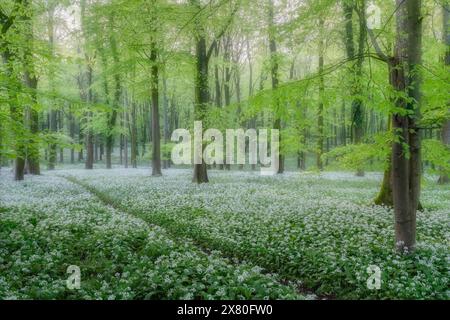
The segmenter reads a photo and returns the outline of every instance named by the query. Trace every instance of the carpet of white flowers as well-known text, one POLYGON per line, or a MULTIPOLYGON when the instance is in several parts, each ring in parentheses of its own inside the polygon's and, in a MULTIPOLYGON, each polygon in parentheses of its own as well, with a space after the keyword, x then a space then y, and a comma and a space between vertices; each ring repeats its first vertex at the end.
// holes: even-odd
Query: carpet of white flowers
POLYGON ((431 179, 425 179, 421 202, 425 209, 417 214, 418 245, 415 254, 404 255, 394 252, 393 213, 391 209, 370 204, 379 189, 380 174, 368 174, 365 178, 355 177, 350 173, 333 173, 313 174, 289 173, 274 177, 264 177, 255 172, 232 172, 210 171, 210 184, 192 184, 190 170, 166 170, 163 177, 150 177, 150 169, 76 170, 59 170, 18 184, 3 178, 0 184, 0 297, 133 299, 148 298, 301 298, 298 292, 314 292, 321 297, 339 298, 430 299, 449 299, 449 242, 450 190, 448 186, 439 186, 431 179), (80 265, 82 272, 82 285, 79 291, 68 291, 65 286, 66 269, 69 264, 80 265), (381 273, 381 289, 371 291, 367 285, 369 264, 379 266, 381 273))
POLYGON ((418 245, 415 254, 404 255, 394 252, 394 236, 393 213, 391 209, 370 204, 378 192, 381 176, 377 174, 370 174, 364 178, 355 177, 350 173, 336 173, 312 174, 290 173, 274 177, 263 177, 256 173, 210 171, 210 184, 198 185, 191 183, 191 172, 187 170, 167 170, 161 178, 151 177, 148 169, 132 170, 97 170, 91 173, 83 171, 66 171, 59 174, 74 176, 108 202, 148 222, 165 228, 170 234, 189 238, 198 246, 220 251, 222 255, 242 259, 281 275, 286 279, 301 280, 303 286, 320 295, 341 298, 449 299, 449 242, 450 190, 448 186, 439 186, 431 179, 425 179, 423 184, 422 203, 425 209, 417 214, 418 245), (367 284, 369 264, 379 266, 382 274, 381 290, 369 290, 367 284))
POLYGON ((24 182, 14 182, 9 175, 1 173, 0 181, 0 299, 226 299, 302 299, 294 282, 287 282, 274 274, 263 273, 260 267, 226 258, 219 252, 212 250, 206 252, 185 239, 172 238, 164 229, 106 205, 97 197, 82 187, 57 176, 27 177, 24 182), (67 267, 71 265, 79 266, 81 271, 81 285, 79 290, 69 290, 66 284, 67 267))

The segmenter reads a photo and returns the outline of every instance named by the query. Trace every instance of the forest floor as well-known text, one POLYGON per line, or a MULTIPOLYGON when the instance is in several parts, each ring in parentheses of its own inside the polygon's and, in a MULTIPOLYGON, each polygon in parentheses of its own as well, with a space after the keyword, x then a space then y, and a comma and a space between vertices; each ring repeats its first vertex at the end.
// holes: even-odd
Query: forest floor
POLYGON ((449 299, 448 284, 450 187, 436 185, 434 176, 424 179, 422 197, 423 210, 417 216, 417 250, 414 254, 402 255, 394 251, 393 213, 391 209, 371 204, 380 186, 381 174, 369 173, 362 178, 346 172, 321 173, 287 173, 281 176, 265 177, 256 172, 210 170, 210 184, 198 185, 191 183, 191 170, 167 169, 162 177, 150 177, 150 169, 83 170, 77 169, 56 170, 37 177, 27 176, 24 182, 14 182, 3 168, 0 176, 0 299, 20 298, 171 299, 305 299, 338 298, 449 299), (66 286, 68 265, 80 266, 81 273, 81 289, 69 290, 66 286), (381 288, 375 291, 368 288, 368 267, 374 265, 381 269, 381 288))

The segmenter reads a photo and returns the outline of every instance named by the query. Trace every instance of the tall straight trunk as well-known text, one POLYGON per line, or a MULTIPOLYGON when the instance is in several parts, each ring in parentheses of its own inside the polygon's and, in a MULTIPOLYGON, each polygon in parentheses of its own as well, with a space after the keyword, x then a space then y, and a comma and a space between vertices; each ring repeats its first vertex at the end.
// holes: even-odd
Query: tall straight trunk
MULTIPOLYGON (((319 64, 318 62, 319 68, 319 100, 320 100, 318 108, 317 121, 318 130, 317 149, 317 154, 316 163, 318 170, 323 170, 323 164, 322 157, 324 150, 324 118, 323 114, 324 110, 324 105, 323 101, 325 97, 324 94, 325 90, 323 73, 324 65, 324 43, 322 39, 319 39, 319 64)), ((324 22, 321 18, 320 23, 320 28, 323 32, 324 22)))
MULTIPOLYGON (((123 135, 124 141, 124 167, 127 168, 128 168, 128 135, 123 135)), ((129 123, 129 116, 128 111, 125 111, 125 123, 124 123, 126 131, 128 131, 129 123)))
MULTIPOLYGON (((169 108, 169 102, 167 94, 167 82, 165 77, 163 77, 163 130, 163 142, 165 146, 168 142, 170 138, 169 137, 170 133, 169 132, 169 118, 168 114, 169 108)), ((169 160, 169 156, 170 156, 169 152, 165 152, 164 155, 163 164, 163 168, 166 169, 170 166, 169 160)))
MULTIPOLYGON (((64 111, 59 109, 57 114, 58 116, 58 130, 59 132, 63 132, 64 124, 64 111)), ((59 154, 59 162, 62 163, 64 162, 64 148, 61 146, 59 149, 60 153, 59 154)))
POLYGON ((130 131, 131 137, 131 152, 130 159, 132 167, 133 168, 137 168, 137 134, 136 113, 136 104, 134 100, 131 103, 131 126, 130 131))
MULTIPOLYGON (((237 61, 234 62, 235 66, 235 84, 236 98, 238 106, 237 110, 237 114, 239 126, 242 126, 243 124, 240 119, 242 110, 241 109, 241 76, 239 68, 238 63, 237 61)), ((244 164, 239 164, 238 168, 239 170, 243 170, 244 168, 244 164)), ((246 140, 245 147, 246 152, 248 148, 248 144, 246 140)))
MULTIPOLYGON (((51 101, 50 112, 50 122, 49 129, 52 134, 49 148, 48 165, 48 170, 52 170, 55 169, 56 162, 57 156, 57 146, 55 141, 56 137, 54 136, 57 131, 57 112, 54 108, 54 101, 51 101)), ((48 15, 47 27, 48 37, 48 43, 51 57, 55 56, 54 55, 54 15, 55 7, 51 4, 47 11, 48 15)), ((54 66, 50 65, 49 75, 50 91, 55 95, 54 70, 54 66)))
MULTIPOLYGON (((247 56, 249 72, 248 95, 249 99, 253 94, 253 71, 252 58, 250 46, 250 42, 247 36, 246 40, 247 56)), ((256 116, 252 116, 252 118, 250 119, 248 127, 252 129, 256 129, 256 116)), ((256 170, 256 164, 251 164, 251 166, 252 170, 256 170)))
MULTIPOLYGON (((49 148, 48 165, 48 170, 54 170, 55 168, 56 161, 57 155, 57 147, 55 142, 53 141, 57 138, 55 136, 51 136, 51 140, 49 148)), ((53 110, 50 110, 50 122, 49 124, 50 130, 54 135, 57 131, 57 127, 56 110, 51 109, 53 110)))
MULTIPOLYGON (((232 38, 228 35, 223 41, 224 53, 223 57, 225 66, 224 69, 224 77, 223 82, 224 90, 223 88, 224 94, 224 102, 225 106, 229 106, 231 103, 231 52, 232 38)), ((231 171, 231 165, 225 162, 225 158, 224 159, 224 165, 220 167, 231 171)), ((225 152, 223 156, 225 157, 225 152)))
POLYGON ((33 15, 31 4, 29 0, 24 0, 23 4, 28 13, 23 19, 26 26, 26 32, 27 46, 25 47, 24 60, 25 69, 24 76, 24 81, 26 86, 29 90, 31 104, 27 110, 29 122, 29 129, 31 134, 31 138, 29 142, 27 153, 28 170, 30 174, 36 175, 40 175, 39 145, 37 140, 39 131, 39 116, 36 109, 37 101, 37 90, 38 80, 35 74, 33 55, 34 48, 33 44, 34 38, 33 25, 31 19, 33 15))
MULTIPOLYGON (((348 59, 354 59, 356 52, 354 44, 353 19, 353 11, 358 10, 359 22, 358 55, 356 61, 350 69, 351 74, 351 93, 353 97, 351 108, 352 117, 351 121, 352 133, 352 142, 356 144, 361 143, 364 132, 364 118, 363 103, 360 97, 361 93, 361 80, 364 51, 366 42, 366 29, 365 6, 365 0, 358 0, 359 5, 357 7, 355 0, 343 1, 345 19, 346 19, 345 29, 346 33, 346 50, 348 59)), ((358 176, 364 176, 364 171, 359 167, 356 174, 358 176)))
POLYGON ((408 110, 412 113, 408 115, 402 113, 393 115, 392 122, 395 137, 392 149, 392 186, 395 217, 395 234, 396 246, 399 251, 407 250, 411 251, 415 249, 416 233, 416 211, 419 203, 421 170, 420 147, 420 136, 417 123, 420 119, 420 78, 417 68, 421 61, 421 0, 397 0, 398 9, 396 13, 397 22, 395 55, 392 61, 394 90, 406 94, 407 98, 401 96, 396 98, 396 108, 408 110), (409 147, 405 153, 405 145, 409 147))
MULTIPOLYGON (((279 67, 277 53, 277 47, 275 37, 276 35, 274 21, 274 7, 273 0, 268 0, 268 8, 269 30, 269 46, 271 66, 272 90, 277 90, 279 83, 279 76, 278 71, 279 67)), ((275 94, 275 98, 273 99, 275 120, 274 121, 273 128, 277 130, 281 130, 281 126, 280 105, 279 99, 275 94)), ((284 157, 281 151, 279 153, 279 159, 278 174, 282 174, 284 171, 284 157)), ((280 137, 279 145, 281 146, 281 135, 280 137)))
POLYGON ((335 122, 333 128, 334 126, 334 147, 338 147, 339 145, 339 119, 340 119, 337 108, 334 111, 334 120, 335 122))
POLYGON ((78 162, 82 162, 84 160, 84 156, 83 152, 84 148, 84 135, 80 127, 80 123, 79 122, 77 126, 78 134, 78 143, 81 144, 81 148, 79 149, 78 156, 78 162))
POLYGON ((152 176, 161 176, 161 164, 160 143, 161 139, 160 136, 159 113, 159 71, 157 57, 157 53, 156 44, 152 41, 151 48, 150 58, 151 62, 151 88, 152 110, 152 135, 153 139, 152 148, 152 176))
POLYGON ((224 41, 224 61, 225 65, 224 70, 224 92, 225 106, 229 106, 231 103, 231 89, 230 85, 231 77, 231 65, 230 67, 231 61, 230 59, 231 55, 230 51, 231 49, 231 39, 228 35, 224 41))
MULTIPOLYGON (((90 110, 87 114, 87 129, 85 135, 86 150, 86 154, 85 169, 93 169, 94 157, 94 137, 91 126, 92 113, 90 110)), ((93 95, 92 94, 92 75, 93 71, 88 56, 86 55, 87 71, 86 73, 87 83, 86 82, 88 94, 86 103, 87 102, 89 106, 92 102, 93 95)))
MULTIPOLYGON (((444 62, 447 67, 450 65, 450 33, 448 32, 449 24, 450 10, 450 6, 448 3, 443 5, 443 41, 446 47, 446 51, 444 59, 444 62)), ((442 143, 448 147, 450 147, 450 119, 447 119, 444 123, 441 132, 441 139, 442 143)), ((450 183, 450 178, 448 174, 441 174, 438 180, 438 184, 446 184, 450 183)))
POLYGON ((97 163, 99 159, 99 138, 97 134, 95 135, 94 136, 94 162, 97 163))
POLYGON ((306 152, 304 151, 306 148, 307 126, 306 127, 307 108, 305 105, 301 105, 298 101, 298 107, 301 108, 302 112, 303 124, 303 128, 300 127, 300 137, 299 142, 300 144, 302 149, 298 151, 297 160, 297 168, 303 171, 306 170, 306 152))
POLYGON ((102 137, 100 138, 99 147, 99 160, 101 161, 103 160, 104 150, 104 146, 102 137))
MULTIPOLYGON (((147 132, 152 129, 151 128, 147 128, 147 123, 146 121, 142 121, 142 125, 141 130, 142 133, 140 138, 141 146, 141 154, 143 157, 146 153, 146 146, 148 133, 147 135, 147 132)), ((139 114, 140 112, 139 118, 141 119, 145 119, 146 110, 146 103, 144 102, 139 105, 139 114)))
MULTIPOLYGON (((88 52, 84 52, 85 64, 86 70, 81 73, 85 75, 84 76, 85 83, 80 80, 80 92, 84 92, 84 96, 86 104, 87 104, 89 108, 93 101, 92 83, 93 77, 93 71, 92 60, 88 54, 88 52), (81 90, 83 88, 83 84, 86 88, 85 90, 81 90)), ((92 117, 92 111, 85 112, 86 124, 86 129, 84 133, 84 137, 86 150, 85 169, 93 169, 94 157, 94 139, 91 125, 92 117)), ((80 0, 80 7, 81 27, 84 38, 87 39, 88 34, 86 30, 86 0, 80 0)), ((85 50, 87 49, 85 45, 85 50)))
POLYGON ((28 159, 28 165, 29 173, 35 175, 40 175, 39 148, 38 141, 36 141, 39 130, 39 116, 35 106, 37 103, 37 84, 38 80, 34 75, 33 71, 30 72, 26 71, 25 74, 25 81, 27 86, 30 90, 30 95, 32 104, 29 109, 29 120, 30 132, 32 136, 29 143, 27 161, 28 159))
MULTIPOLYGON (((13 148, 15 152, 14 167, 14 180, 18 181, 24 179, 25 159, 25 144, 18 138, 23 134, 22 131, 24 128, 24 118, 23 109, 17 104, 15 94, 12 90, 8 92, 9 98, 10 112, 11 118, 14 124, 13 129, 13 134, 15 139, 13 148)), ((6 66, 8 79, 11 86, 15 85, 20 86, 19 80, 14 78, 14 73, 12 67, 12 61, 13 55, 7 45, 5 45, 5 49, 2 53, 3 62, 6 66)))
MULTIPOLYGON (((206 38, 206 34, 202 22, 199 18, 195 18, 194 24, 196 29, 194 31, 196 44, 195 56, 196 54, 195 92, 194 117, 195 121, 203 121, 206 117, 209 101, 208 70, 209 58, 207 53, 206 38)), ((198 183, 206 183, 209 181, 207 171, 207 167, 204 158, 200 164, 194 164, 193 177, 192 181, 198 183)), ((201 9, 201 5, 199 0, 190 0, 191 5, 193 6, 195 10, 200 11, 201 9)), ((202 154, 203 152, 203 146, 202 148, 202 154)))
MULTIPOLYGON (((72 142, 72 144, 75 139, 75 118, 71 110, 69 110, 69 129, 70 135, 72 142)), ((70 163, 73 164, 74 164, 75 160, 75 149, 72 147, 70 151, 70 163)))
POLYGON ((120 140, 119 144, 120 142, 119 151, 119 157, 120 165, 124 164, 123 163, 123 159, 124 143, 124 138, 122 133, 120 136, 120 140))
POLYGON ((221 89, 219 77, 218 57, 219 57, 219 46, 220 45, 216 44, 214 50, 214 54, 216 61, 215 60, 214 70, 214 74, 215 94, 215 104, 217 107, 221 107, 222 105, 221 89))
MULTIPOLYGON (((107 131, 105 145, 106 143, 106 168, 108 169, 112 168, 112 151, 114 143, 114 128, 116 124, 117 118, 117 114, 119 106, 121 95, 121 77, 119 72, 115 71, 114 76, 114 94, 112 110, 108 115, 107 124, 107 131)), ((119 56, 117 51, 117 47, 116 40, 113 33, 109 39, 110 46, 114 63, 117 67, 119 64, 119 56)), ((114 16, 115 15, 111 14, 109 22, 112 28, 113 26, 114 16)))

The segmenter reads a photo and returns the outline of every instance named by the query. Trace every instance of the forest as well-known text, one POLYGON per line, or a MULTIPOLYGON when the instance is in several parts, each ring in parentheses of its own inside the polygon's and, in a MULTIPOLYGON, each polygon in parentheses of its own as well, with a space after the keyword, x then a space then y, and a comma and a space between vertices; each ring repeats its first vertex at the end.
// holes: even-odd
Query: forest
POLYGON ((449 0, 4 0, 0 1, 0 257, 0 299, 153 299, 221 300, 226 299, 314 300, 331 299, 449 299, 450 145, 450 67, 449 0))

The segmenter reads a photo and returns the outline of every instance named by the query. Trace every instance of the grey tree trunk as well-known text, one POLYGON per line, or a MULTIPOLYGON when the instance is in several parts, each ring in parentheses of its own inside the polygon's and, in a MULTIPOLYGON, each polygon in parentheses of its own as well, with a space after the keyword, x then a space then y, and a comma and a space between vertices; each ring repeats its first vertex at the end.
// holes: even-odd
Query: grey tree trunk
MULTIPOLYGON (((446 46, 446 51, 444 59, 445 66, 450 66, 450 33, 448 32, 449 24, 450 10, 450 6, 447 2, 446 4, 444 4, 442 9, 443 11, 443 41, 446 46)), ((450 146, 450 119, 447 119, 444 123, 441 132, 441 140, 444 145, 450 146)), ((445 174, 441 174, 438 180, 438 184, 446 184, 450 183, 450 177, 445 174)))
MULTIPOLYGON (((317 121, 318 130, 317 147, 317 154, 316 163, 318 170, 323 170, 323 164, 322 157, 324 150, 324 119, 323 115, 324 109, 324 104, 323 102, 325 90, 323 73, 324 65, 324 41, 321 39, 319 39, 319 49, 318 47, 319 55, 319 98, 320 100, 318 108, 317 121)), ((324 22, 321 18, 319 22, 319 27, 323 33, 324 22)))
MULTIPOLYGON (((276 32, 275 33, 274 16, 274 7, 273 0, 268 0, 269 37, 269 47, 271 63, 271 67, 272 89, 275 90, 278 88, 279 82, 279 76, 278 72, 279 66, 277 54, 277 47, 275 38, 276 32)), ((282 124, 281 126, 280 105, 279 98, 275 97, 273 102, 274 104, 275 122, 274 120, 273 128, 277 130, 281 130, 282 124)), ((284 156, 280 149, 279 156, 279 161, 278 174, 282 174, 284 171, 284 156)), ((279 144, 281 147, 281 134, 279 144)))
MULTIPOLYGON (((91 126, 90 122, 92 118, 92 112, 87 112, 87 118, 88 126, 85 134, 86 154, 85 169, 93 169, 94 159, 94 137, 91 126)), ((92 67, 87 54, 85 55, 86 59, 87 67, 86 77, 87 83, 86 82, 88 92, 86 101, 88 105, 92 103, 92 67)))
MULTIPOLYGON (((112 166, 112 151, 114 144, 114 127, 116 126, 117 116, 121 94, 121 78, 120 73, 116 71, 114 74, 114 94, 112 110, 108 115, 107 125, 106 144, 106 168, 111 170, 112 166)), ((117 50, 117 46, 116 41, 113 30, 111 30, 112 33, 109 39, 110 46, 112 54, 114 64, 117 66, 120 62, 117 50)), ((110 25, 110 29, 112 29, 114 24, 114 15, 111 13, 109 21, 110 25)))
POLYGON ((157 52, 156 45, 154 42, 151 44, 151 48, 150 59, 152 64, 151 67, 151 88, 152 110, 152 141, 153 139, 152 148, 152 176, 161 176, 161 156, 160 143, 161 139, 160 136, 159 113, 159 71, 157 57, 157 52))
MULTIPOLYGON (((360 0, 357 7, 354 0, 343 1, 344 14, 346 21, 345 25, 346 35, 346 51, 348 59, 355 59, 356 52, 354 42, 353 19, 353 11, 357 10, 359 18, 358 56, 350 69, 351 74, 351 95, 354 96, 352 103, 352 123, 351 121, 353 143, 357 144, 361 143, 364 132, 364 118, 363 103, 360 97, 361 93, 360 79, 362 74, 362 67, 364 59, 364 53, 366 41, 366 29, 365 6, 365 0, 360 0)), ((359 176, 364 176, 364 172, 362 168, 358 168, 356 175, 359 176)))
POLYGON ((136 104, 134 100, 131 103, 131 153, 130 158, 131 164, 133 168, 137 168, 137 134, 136 113, 136 104))
MULTIPOLYGON (((23 143, 20 139, 16 138, 13 147, 15 152, 14 167, 14 180, 18 181, 24 179, 25 159, 25 147, 23 143)), ((13 133, 14 137, 18 137, 22 128, 18 127, 20 123, 22 127, 24 123, 24 116, 22 108, 16 104, 16 98, 13 96, 17 93, 8 92, 9 98, 10 112, 11 118, 15 125, 13 128, 13 133)), ((13 56, 10 50, 6 44, 5 48, 2 53, 3 63, 6 65, 7 75, 11 85, 20 85, 18 79, 13 78, 12 61, 13 56)))
POLYGON ((218 57, 219 57, 219 46, 220 45, 216 44, 214 50, 214 55, 216 60, 215 62, 214 69, 215 97, 215 103, 217 107, 221 107, 222 105, 221 89, 219 77, 218 57))
MULTIPOLYGON (((164 124, 163 129, 163 142, 165 146, 168 142, 170 138, 169 125, 169 114, 168 116, 169 108, 169 102, 167 92, 167 82, 165 77, 163 77, 163 120, 164 124)), ((164 155, 163 164, 163 168, 166 169, 168 168, 170 164, 170 159, 169 161, 170 153, 165 151, 164 155)))
MULTIPOLYGON (((128 168, 128 135, 125 135, 123 136, 124 140, 124 167, 127 168, 128 168)), ((129 127, 129 115, 127 111, 125 111, 125 124, 124 122, 125 128, 127 128, 129 127)), ((128 129, 127 130, 128 132, 128 129)))
MULTIPOLYGON (((195 90, 195 95, 194 118, 197 121, 203 121, 206 117, 208 106, 209 98, 208 75, 208 58, 206 44, 205 31, 201 20, 196 18, 194 22, 195 26, 195 34, 196 48, 195 52, 196 56, 196 67, 195 90)), ((201 164, 194 164, 193 178, 192 181, 198 183, 205 183, 209 182, 206 163, 203 160, 201 164)), ((201 10, 200 0, 190 0, 191 5, 197 10, 201 10)))
POLYGON ((28 148, 27 157, 29 173, 35 175, 40 175, 39 143, 35 140, 38 135, 39 129, 39 116, 35 107, 37 103, 37 90, 38 80, 35 74, 33 56, 34 47, 33 45, 34 37, 33 26, 30 18, 33 16, 32 8, 29 1, 23 1, 24 7, 29 13, 23 18, 26 25, 26 36, 28 43, 24 57, 25 70, 24 77, 25 83, 30 91, 31 105, 28 110, 29 126, 31 137, 28 148))
MULTIPOLYGON (((70 109, 69 111, 69 118, 70 116, 69 123, 69 128, 70 136, 73 142, 75 139, 75 117, 71 111, 70 109)), ((75 160, 75 149, 72 147, 70 151, 70 163, 73 164, 74 164, 75 160)))
MULTIPOLYGON (((51 4, 47 11, 48 17, 47 25, 48 39, 50 54, 53 58, 54 54, 54 14, 55 8, 53 4, 51 4)), ((57 146, 54 140, 55 136, 51 136, 51 140, 49 148, 48 163, 48 170, 52 170, 55 169, 57 154, 57 146)), ((56 111, 53 107, 53 100, 50 107, 50 120, 49 129, 52 134, 56 134, 57 130, 57 116, 56 111)), ((49 76, 50 90, 53 94, 55 93, 54 74, 54 67, 50 64, 49 76)))
MULTIPOLYGON (((63 132, 64 124, 64 118, 63 113, 64 115, 64 110, 58 110, 57 114, 58 118, 58 130, 59 132, 63 132)), ((61 146, 59 149, 59 162, 62 163, 64 162, 64 148, 61 146)))
POLYGON ((420 80, 417 68, 421 62, 421 37, 422 31, 421 0, 397 0, 398 9, 396 15, 397 22, 395 55, 391 62, 393 69, 393 82, 395 90, 407 94, 408 100, 401 96, 396 98, 396 107, 409 110, 413 113, 408 116, 403 113, 393 115, 392 122, 394 132, 397 136, 392 146, 392 186, 395 217, 395 234, 396 248, 400 251, 411 251, 415 250, 416 234, 416 211, 419 203, 421 170, 420 143, 420 137, 419 130, 416 124, 420 119, 420 80), (406 144, 409 149, 409 156, 405 149, 406 144))
MULTIPOLYGON (((88 52, 84 52, 85 64, 86 70, 81 74, 85 74, 79 85, 80 87, 80 92, 84 92, 85 103, 89 106, 93 101, 92 83, 93 77, 93 68, 92 64, 93 62, 91 58, 88 54, 88 52), (84 84, 87 89, 82 89, 84 84)), ((92 112, 88 111, 85 115, 86 119, 86 125, 87 127, 85 131, 84 136, 86 150, 85 169, 93 169, 94 159, 94 139, 92 130, 91 126, 92 112)), ((86 0, 80 0, 80 9, 81 25, 82 33, 85 39, 87 39, 88 34, 86 31, 86 15, 85 17, 86 9, 86 0)), ((86 50, 86 45, 84 49, 86 50)))

